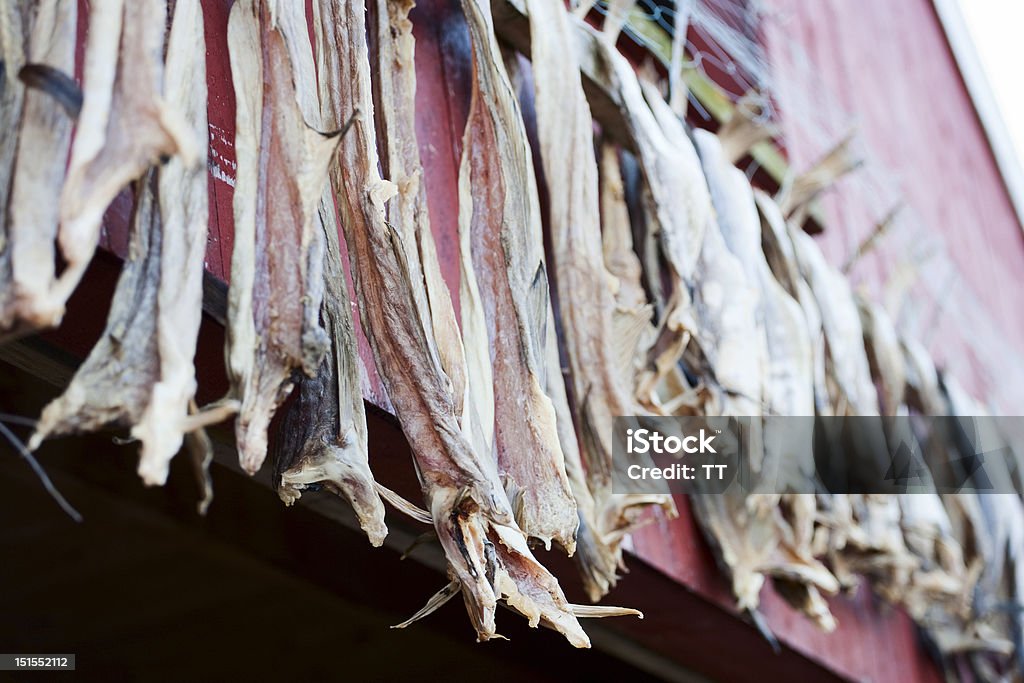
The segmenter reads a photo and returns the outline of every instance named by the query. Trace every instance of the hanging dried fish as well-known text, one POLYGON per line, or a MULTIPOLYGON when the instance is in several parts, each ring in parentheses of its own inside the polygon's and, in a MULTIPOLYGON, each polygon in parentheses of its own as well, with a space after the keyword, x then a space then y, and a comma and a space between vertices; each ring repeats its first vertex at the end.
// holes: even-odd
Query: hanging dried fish
POLYGON ((89 24, 85 55, 83 102, 75 133, 67 174, 60 200, 59 246, 66 265, 52 290, 51 310, 61 310, 82 276, 97 246, 103 213, 119 192, 161 158, 176 154, 189 166, 201 159, 199 143, 190 136, 191 127, 162 95, 167 14, 167 0, 96 0, 89 5, 89 24))
POLYGON ((157 345, 157 315, 163 230, 158 205, 157 171, 151 170, 135 187, 136 198, 128 256, 117 284, 103 335, 94 347, 64 393, 44 409, 28 446, 34 451, 45 438, 59 435, 88 432, 108 426, 131 426, 137 424, 149 402, 151 389, 160 377, 159 356, 157 345))
MULTIPOLYGON (((563 633, 574 645, 585 647, 590 644, 553 576, 534 559, 516 522, 489 453, 475 452, 470 435, 471 413, 462 413, 461 397, 454 396, 452 383, 442 366, 435 339, 428 334, 430 313, 418 300, 406 256, 417 252, 403 243, 408 236, 386 223, 383 205, 397 189, 378 175, 375 133, 372 120, 359 118, 340 146, 339 159, 332 167, 364 325, 389 396, 412 448, 426 502, 449 563, 450 584, 413 618, 422 617, 455 594, 458 585, 480 640, 496 637, 495 612, 499 599, 528 618, 532 626, 543 623, 563 633)), ((341 0, 320 0, 315 21, 321 99, 326 124, 338 124, 358 112, 372 112, 368 58, 363 11, 341 0)))
POLYGON ((802 310, 812 345, 812 370, 815 412, 819 415, 832 415, 831 401, 826 384, 826 348, 820 312, 812 290, 800 271, 795 251, 786 222, 781 210, 772 198, 762 191, 755 190, 755 197, 762 220, 762 246, 773 275, 786 292, 797 301, 802 310))
POLYGON ((21 36, 9 25, 15 21, 11 14, 19 11, 17 2, 7 3, 1 15, 4 26, 0 30, 4 46, 4 78, 1 127, 8 132, 0 149, 0 274, 0 340, 58 324, 62 309, 50 307, 49 294, 55 279, 56 241, 59 218, 59 204, 51 199, 60 194, 66 167, 73 120, 82 96, 69 76, 73 72, 77 5, 76 0, 46 0, 39 3, 24 3, 28 14, 33 14, 26 54, 20 56, 12 43, 21 36), (23 98, 20 123, 11 119, 18 107, 14 99, 23 98), (70 112, 61 103, 70 103, 70 112))
POLYGON ((158 193, 162 237, 160 251, 160 280, 156 304, 156 338, 159 361, 158 380, 153 386, 145 409, 131 434, 141 442, 140 475, 147 484, 163 484, 166 480, 169 462, 182 446, 184 434, 228 416, 226 411, 216 409, 197 415, 188 416, 196 391, 194 359, 201 318, 203 289, 202 283, 207 237, 208 205, 208 174, 205 164, 207 139, 205 46, 202 9, 198 0, 176 0, 168 45, 164 98, 179 108, 188 124, 188 134, 200 152, 195 160, 174 156, 158 171, 158 193))
MULTIPOLYGON (((560 300, 559 311, 566 344, 577 417, 599 524, 594 542, 608 546, 601 557, 622 559, 618 540, 626 530, 636 525, 645 506, 659 505, 674 515, 671 498, 636 494, 616 496, 610 490, 613 419, 618 416, 637 415, 640 411, 631 391, 634 380, 625 373, 618 359, 628 358, 635 348, 635 335, 616 336, 615 323, 616 306, 610 274, 605 270, 598 196, 598 177, 592 132, 593 125, 575 58, 564 55, 564 45, 572 39, 567 11, 548 2, 531 0, 527 5, 530 16, 532 61, 541 156, 549 189, 549 205, 555 288, 560 300), (586 292, 586 303, 577 298, 586 292)), ((615 581, 615 567, 592 562, 583 577, 603 576, 588 585, 591 598, 596 600, 615 581)))
MULTIPOLYGON (((729 251, 716 224, 712 223, 706 231, 698 263, 694 301, 698 323, 693 335, 706 358, 709 368, 723 388, 715 400, 704 407, 708 415, 733 415, 750 417, 760 415, 761 368, 746 363, 750 356, 748 344, 757 334, 755 308, 741 264, 729 251)), ((742 496, 719 494, 690 496, 691 503, 722 568, 731 578, 733 591, 740 609, 755 610, 759 603, 759 594, 772 558, 778 547, 776 525, 764 509, 748 509, 742 496)))
MULTIPOLYGON (((27 0, 17 0, 5 3, 0 14, 0 54, 3 60, 3 86, 0 90, 0 122, 4 123, 4 131, 17 131, 22 117, 25 94, 24 84, 19 82, 18 75, 27 58, 29 37, 32 24, 32 3, 27 0)), ((0 206, 6 207, 17 148, 17 136, 5 135, 0 145, 0 199, 4 199, 0 206)))
MULTIPOLYGON (((589 599, 595 602, 601 599, 616 583, 622 561, 619 543, 609 543, 602 533, 602 521, 598 512, 598 506, 588 484, 588 472, 583 462, 566 391, 566 378, 563 372, 555 335, 548 335, 546 345, 548 368, 546 390, 554 405, 556 414, 556 425, 564 458, 567 475, 576 506, 579 520, 576 537, 576 550, 573 556, 589 599)), ((550 329, 556 329, 553 314, 549 321, 550 329)), ((620 500, 627 496, 616 496, 620 500)))
POLYGON ((879 402, 880 410, 883 415, 896 415, 903 402, 906 385, 906 371, 899 339, 892 322, 887 313, 879 305, 858 297, 858 309, 860 313, 864 336, 871 374, 879 388, 879 402))
MULTIPOLYGON (((697 326, 692 303, 694 274, 692 265, 699 252, 704 233, 713 221, 711 199, 696 150, 682 123, 664 100, 656 86, 648 80, 641 80, 639 90, 647 100, 631 105, 638 122, 653 117, 653 124, 661 131, 667 146, 657 151, 668 159, 644 163, 644 147, 640 146, 640 165, 644 170, 646 196, 647 235, 644 260, 648 286, 660 311, 657 335, 648 353, 647 367, 641 377, 638 394, 642 403, 658 407, 665 400, 655 394, 671 395, 682 387, 685 397, 693 393, 678 371, 678 361, 688 347, 692 350, 700 345, 689 345, 691 333, 697 326), (679 198, 671 216, 661 216, 655 208, 659 199, 656 185, 661 182, 685 183, 679 187, 667 186, 661 190, 679 198), (669 288, 667 300, 660 296, 661 288, 667 279, 669 288), (663 256, 670 268, 663 276, 659 256, 663 256), (661 180, 651 183, 652 173, 662 173, 661 180), (666 223, 665 218, 672 218, 674 222, 666 223)), ((623 89, 623 96, 631 99, 637 95, 631 85, 623 89)), ((672 401, 677 404, 684 397, 678 396, 672 401)), ((649 135, 656 129, 642 128, 649 135)), ((694 364, 705 364, 704 360, 690 361, 694 364)), ((701 379, 711 380, 710 372, 701 379)), ((628 83, 623 70, 622 83, 628 83)))
MULTIPOLYGON (((194 359, 202 306, 202 277, 208 217, 207 171, 201 162, 176 155, 136 185, 136 202, 129 255, 116 289, 105 332, 62 396, 46 407, 29 445, 34 449, 47 436, 84 432, 115 425, 131 427, 132 435, 142 443, 138 473, 147 484, 164 484, 170 461, 183 445, 185 434, 226 416, 224 409, 197 414, 192 405, 196 389, 194 359)), ((178 115, 188 122, 189 147, 206 150, 206 87, 202 16, 198 0, 177 0, 170 33, 164 97, 181 108, 178 115)), ((204 462, 209 454, 198 440, 189 442, 194 457, 204 462)))
MULTIPOLYGON (((285 413, 276 447, 275 470, 275 487, 285 504, 293 504, 306 489, 322 486, 347 499, 355 512, 361 527, 375 547, 381 546, 387 534, 384 508, 368 464, 368 435, 360 387, 353 324, 339 253, 336 223, 332 215, 322 219, 327 239, 327 254, 324 260, 324 294, 320 317, 331 338, 331 348, 313 378, 303 378, 299 385, 298 397, 285 413)), ((319 207, 333 213, 333 204, 319 207)))
POLYGON ((603 26, 602 38, 612 45, 616 42, 621 31, 627 22, 630 14, 636 4, 636 0, 609 0, 603 26))
MULTIPOLYGON (((454 397, 464 397, 466 390, 464 353, 459 325, 450 294, 441 272, 427 206, 426 186, 416 136, 414 40, 408 15, 414 5, 413 0, 377 0, 377 45, 379 78, 375 84, 378 100, 384 104, 378 111, 383 151, 381 163, 384 174, 397 186, 397 194, 386 206, 389 224, 413 238, 403 240, 403 245, 413 250, 406 257, 414 281, 422 280, 423 286, 413 292, 417 295, 425 295, 430 314, 428 321, 440 355, 441 364, 451 383, 454 397)), ((422 309, 425 304, 421 299, 417 306, 422 309)))
MULTIPOLYGON (((767 410, 784 415, 813 415, 813 400, 810 343, 800 307, 773 278, 761 247, 761 226, 752 190, 744 174, 732 165, 716 135, 701 131, 693 132, 699 150, 724 241, 744 273, 748 290, 732 289, 722 295, 751 300, 755 322, 747 341, 747 354, 758 367, 748 390, 755 393, 767 410)), ((837 580, 813 557, 811 545, 815 514, 813 496, 786 496, 783 515, 773 513, 780 500, 779 491, 806 491, 811 485, 815 463, 809 460, 811 430, 803 441, 792 438, 797 426, 779 427, 778 431, 768 432, 757 419, 762 405, 751 404, 749 437, 751 465, 762 481, 756 488, 766 492, 748 497, 737 491, 723 493, 717 507, 701 501, 702 519, 708 528, 750 538, 752 546, 763 558, 760 572, 776 576, 786 598, 815 619, 824 630, 833 630, 836 623, 821 595, 838 591, 837 580), (725 529, 726 523, 710 515, 729 509, 731 528, 725 529)), ((719 546, 737 553, 736 567, 751 561, 738 555, 743 546, 735 537, 716 540, 719 546)), ((748 609, 756 607, 753 594, 738 595, 748 609)))
POLYGON ((234 197, 235 230, 228 307, 228 363, 232 397, 241 402, 235 430, 241 464, 250 474, 258 471, 267 453, 267 429, 274 413, 293 388, 292 373, 300 370, 312 378, 319 368, 330 343, 318 320, 323 292, 323 231, 316 225, 316 202, 321 198, 330 162, 341 134, 324 135, 311 128, 304 119, 297 98, 294 63, 281 25, 291 11, 301 13, 302 7, 283 5, 272 6, 262 0, 241 0, 232 7, 227 30, 236 101, 236 183, 234 197))
POLYGON ((878 404, 863 343, 863 331, 853 294, 845 277, 828 263, 818 246, 810 236, 790 225, 790 233, 801 272, 809 284, 821 315, 828 361, 826 370, 834 382, 832 398, 833 404, 840 407, 836 412, 840 414, 863 415, 879 415, 878 404))
POLYGON ((619 381, 635 390, 642 359, 653 340, 655 330, 652 323, 653 307, 649 304, 642 282, 642 266, 635 252, 630 221, 617 150, 606 142, 601 147, 600 184, 600 207, 603 257, 614 298, 615 306, 612 316, 612 332, 616 347, 617 359, 615 366, 621 375, 619 381))
POLYGON ((901 345, 906 372, 906 401, 921 414, 932 416, 949 414, 950 407, 941 387, 937 370, 926 348, 916 340, 909 338, 902 338, 901 345))
MULTIPOLYGON (((755 190, 755 199, 762 219, 762 246, 773 275, 786 292, 796 300, 800 306, 811 343, 811 370, 815 415, 822 416, 834 415, 834 408, 826 377, 827 352, 821 316, 813 291, 801 272, 787 222, 776 202, 764 192, 755 190)), ((782 501, 783 514, 790 522, 797 543, 802 544, 808 532, 807 519, 813 518, 811 546, 811 554, 815 557, 827 557, 832 570, 843 589, 852 590, 858 585, 859 579, 849 567, 849 563, 841 554, 855 525, 849 498, 844 495, 817 494, 814 498, 798 495, 784 497, 782 501)), ((797 590, 786 591, 786 597, 802 609, 814 611, 814 597, 809 591, 797 590), (811 603, 800 607, 805 592, 811 603)))
POLYGON ((572 555, 578 519, 557 434, 554 408, 544 389, 545 338, 549 304, 536 183, 524 124, 493 33, 489 12, 475 0, 464 0, 463 8, 468 20, 474 52, 473 92, 463 145, 463 161, 460 171, 475 190, 470 205, 459 208, 473 216, 461 226, 469 229, 473 267, 487 325, 494 390, 494 444, 498 459, 498 468, 522 530, 547 545, 554 539, 572 555))
MULTIPOLYGON (((319 319, 328 335, 330 345, 313 378, 300 378, 298 397, 287 409, 276 444, 274 480, 278 494, 287 505, 293 504, 305 489, 323 487, 347 499, 372 545, 380 547, 386 537, 385 512, 380 493, 369 467, 368 433, 359 375, 359 362, 353 321, 341 256, 333 190, 325 182, 314 221, 323 248, 323 294, 319 319)), ((289 50, 297 100, 304 120, 314 128, 323 128, 317 88, 316 73, 305 13, 297 4, 277 11, 276 21, 289 50)))
MULTIPOLYGON (((717 219, 718 237, 732 256, 730 267, 739 267, 741 275, 728 283, 729 288, 720 291, 699 286, 703 293, 699 303, 704 306, 704 317, 698 318, 700 322, 717 318, 716 324, 723 324, 724 315, 718 316, 719 297, 741 300, 750 315, 742 320, 748 327, 742 340, 738 335, 726 334, 722 339, 730 339, 733 346, 722 346, 720 342, 714 351, 704 351, 717 356, 713 363, 719 380, 726 391, 734 394, 745 410, 726 414, 746 416, 760 416, 763 411, 765 388, 765 372, 768 367, 767 340, 764 327, 765 319, 760 267, 763 257, 760 247, 759 224, 751 188, 744 175, 727 161, 721 144, 715 135, 698 129, 694 134, 717 219)), ((760 453, 752 449, 752 464, 757 471, 761 469, 760 453)))
MULTIPOLYGON (((641 381, 645 389, 640 395, 641 402, 654 403, 653 390, 671 371, 685 345, 682 340, 693 325, 690 295, 704 232, 712 218, 711 202, 696 153, 680 122, 660 94, 648 87, 648 101, 635 72, 627 60, 589 27, 574 19, 578 36, 579 61, 590 63, 604 75, 614 102, 619 107, 628 138, 635 148, 645 183, 645 213, 648 218, 650 235, 657 235, 657 243, 670 267, 670 293, 659 323, 658 339, 653 343, 648 363, 650 375, 641 381)), ((661 270, 648 263, 646 275, 652 286, 652 295, 660 299, 661 283, 651 279, 661 270)), ((652 240, 649 249, 649 263, 655 255, 652 240)))
POLYGON ((7 310, 11 275, 8 218, 8 208, 19 139, 18 133, 23 115, 26 87, 17 77, 27 60, 32 22, 32 3, 25 0, 15 0, 4 3, 0 10, 0 82, 0 124, 5 133, 0 142, 0 269, 1 284, 5 285, 2 292, 4 317, 2 321, 5 329, 9 326, 7 310))

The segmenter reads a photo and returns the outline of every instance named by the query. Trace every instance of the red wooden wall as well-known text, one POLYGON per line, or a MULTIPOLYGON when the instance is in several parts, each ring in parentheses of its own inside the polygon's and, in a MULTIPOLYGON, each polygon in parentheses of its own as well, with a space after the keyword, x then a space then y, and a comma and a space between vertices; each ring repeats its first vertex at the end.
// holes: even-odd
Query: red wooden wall
MULTIPOLYGON (((763 27, 774 80, 804 91, 829 90, 821 95, 845 113, 815 112, 831 119, 835 135, 854 124, 870 157, 868 165, 824 200, 828 227, 820 240, 834 263, 842 263, 888 207, 855 186, 868 176, 883 182, 907 205, 899 225, 851 272, 856 281, 874 295, 883 299, 887 285, 914 257, 914 247, 927 240, 943 245, 955 273, 951 278, 936 266, 936 257, 918 264, 918 281, 907 304, 921 320, 910 328, 926 342, 933 354, 975 397, 997 405, 1004 414, 1019 414, 1024 353, 1024 234, 931 0, 885 0, 841 1, 761 0, 768 14, 763 27)), ((787 147, 796 168, 807 167, 824 149, 808 135, 810 113, 786 111, 783 97, 780 117, 787 147)))

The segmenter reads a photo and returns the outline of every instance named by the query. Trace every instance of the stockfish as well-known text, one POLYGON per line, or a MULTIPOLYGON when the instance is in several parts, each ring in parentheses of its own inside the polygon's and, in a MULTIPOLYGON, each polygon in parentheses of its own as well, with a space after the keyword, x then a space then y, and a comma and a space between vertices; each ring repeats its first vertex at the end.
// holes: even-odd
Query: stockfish
POLYGON ((237 166, 234 206, 235 230, 228 307, 228 338, 227 355, 232 397, 241 403, 234 430, 242 467, 251 474, 259 469, 267 453, 267 430, 274 413, 293 388, 293 372, 300 371, 310 378, 316 374, 330 343, 319 322, 323 285, 324 233, 316 224, 316 208, 340 134, 325 135, 308 126, 297 100, 295 66, 281 23, 288 21, 288 12, 301 12, 301 7, 254 0, 241 0, 232 7, 227 30, 236 101, 235 147, 237 166))
POLYGON ((462 192, 460 211, 472 212, 472 218, 461 225, 469 230, 472 262, 487 325, 494 390, 494 442, 499 470, 520 526, 527 535, 549 545, 554 539, 571 554, 578 520, 558 438, 553 405, 544 390, 545 338, 548 315, 549 298, 535 176, 522 116, 499 52, 488 10, 474 0, 463 2, 474 50, 473 92, 463 145, 463 161, 459 172, 474 190, 472 198, 462 192))
POLYGON ((871 375, 878 387, 880 414, 890 416, 896 415, 903 404, 906 386, 906 369, 898 335, 889 316, 879 305, 862 298, 857 298, 871 375))
MULTIPOLYGON (((427 505, 448 560, 450 584, 414 618, 422 617, 456 594, 459 586, 479 640, 496 638, 495 612, 499 599, 525 616, 533 626, 543 623, 561 632, 577 647, 590 645, 554 577, 535 560, 515 520, 491 454, 475 451, 466 421, 473 419, 453 392, 452 384, 442 366, 435 338, 428 333, 429 311, 418 302, 406 255, 417 251, 404 245, 408 236, 386 222, 383 205, 397 192, 394 185, 379 176, 363 10, 337 0, 320 0, 316 26, 321 101, 326 124, 337 125, 362 112, 340 146, 339 158, 332 168, 363 321, 384 384, 412 449, 427 505)), ((472 20, 490 26, 486 8, 468 6, 468 13, 479 12, 472 20)))
POLYGON ((189 417, 189 407, 195 398, 196 386, 194 359, 202 312, 204 258, 206 251, 208 211, 208 174, 205 163, 207 139, 205 46, 202 9, 198 0, 176 0, 171 31, 169 35, 164 98, 180 109, 188 125, 188 133, 200 151, 197 160, 188 161, 180 156, 173 157, 160 168, 158 175, 159 208, 163 235, 160 252, 160 285, 157 293, 156 328, 159 369, 158 381, 152 386, 150 398, 139 421, 132 429, 132 436, 141 441, 140 475, 148 484, 163 484, 167 476, 169 462, 181 447, 185 433, 225 417, 224 411, 215 409, 189 417))
MULTIPOLYGON (((760 398, 760 402, 749 407, 757 412, 744 414, 750 421, 748 446, 750 463, 759 480, 749 499, 737 490, 721 495, 730 499, 734 532, 753 538, 760 553, 771 553, 762 570, 777 578, 777 583, 785 586, 784 596, 815 619, 824 630, 833 630, 836 624, 820 594, 837 592, 838 581, 811 555, 815 507, 812 495, 787 495, 782 515, 774 512, 784 491, 806 492, 812 485, 813 462, 809 462, 811 432, 807 428, 805 438, 794 438, 803 434, 800 423, 785 426, 775 421, 772 431, 765 431, 759 418, 762 408, 777 415, 812 416, 813 402, 810 341, 800 307, 774 279, 761 247, 761 224, 752 190, 744 174, 732 165, 716 135, 701 131, 694 132, 725 244, 745 274, 748 291, 732 289, 725 296, 749 299, 752 303, 755 323, 747 340, 747 354, 758 367, 747 391, 760 398)), ((719 519, 707 525, 720 530, 726 525, 719 519)), ((737 557, 737 565, 754 564, 749 558, 737 557)), ((717 543, 724 548, 736 539, 721 539, 717 543)), ((709 512, 714 509, 702 502, 701 509, 709 512)))
POLYGON ((644 180, 644 210, 647 217, 649 234, 657 238, 651 242, 645 270, 655 300, 660 304, 660 284, 657 280, 653 246, 657 244, 669 265, 670 293, 658 324, 659 332, 647 361, 649 376, 642 381, 648 389, 640 397, 642 402, 653 402, 652 390, 670 373, 685 345, 683 341, 693 323, 690 295, 704 232, 712 218, 711 202, 696 153, 680 122, 657 92, 645 99, 644 90, 631 65, 609 42, 600 38, 587 26, 577 23, 579 61, 590 63, 603 74, 626 125, 625 134, 635 149, 644 180))
POLYGON ((102 217, 109 204, 123 188, 164 157, 177 154, 187 166, 202 161, 200 142, 194 140, 188 123, 162 93, 167 12, 167 0, 96 0, 89 5, 89 25, 85 53, 83 101, 75 132, 67 174, 60 200, 59 248, 66 265, 52 290, 51 310, 60 311, 87 268, 98 242, 102 217))
MULTIPOLYGON (((145 483, 161 485, 166 481, 169 463, 185 442, 185 434, 226 416, 223 408, 199 413, 193 408, 196 388, 194 358, 202 308, 202 277, 208 218, 207 172, 199 157, 173 156, 158 169, 153 169, 135 187, 136 200, 128 258, 116 288, 105 332, 62 396, 45 408, 30 444, 33 449, 47 436, 90 431, 107 426, 126 426, 142 446, 138 472, 145 483)), ((177 0, 171 27, 163 97, 180 108, 177 116, 188 123, 188 147, 206 151, 206 87, 202 15, 198 0, 177 0)), ((187 442, 203 474, 204 506, 208 504, 209 488, 204 469, 210 453, 202 437, 187 442)))
POLYGON ((71 139, 71 129, 81 103, 81 93, 72 80, 78 3, 73 0, 48 0, 38 3, 7 3, 1 11, 4 73, 3 95, 0 104, 0 126, 7 132, 0 146, 0 328, 0 340, 58 324, 63 307, 52 307, 49 296, 56 277, 56 242, 59 220, 59 203, 52 200, 61 193, 71 139), (21 36, 12 24, 19 23, 11 14, 22 12, 21 24, 33 15, 24 54, 15 44, 21 36))
POLYGON ((645 506, 658 505, 675 514, 670 497, 638 494, 614 495, 610 491, 613 418, 637 414, 641 411, 631 390, 635 380, 623 371, 622 361, 629 363, 637 343, 636 332, 617 336, 615 312, 633 309, 634 320, 646 307, 635 300, 617 307, 612 283, 628 288, 631 283, 619 284, 605 269, 598 192, 598 169, 594 152, 593 125, 575 57, 564 55, 564 46, 571 38, 569 16, 562 8, 543 2, 528 2, 531 25, 531 45, 540 147, 549 194, 551 241, 560 314, 569 363, 569 374, 593 495, 597 505, 597 542, 606 546, 600 563, 584 558, 584 576, 591 598, 597 600, 615 580, 614 567, 607 564, 609 557, 621 562, 620 541, 625 531, 635 526, 645 506), (597 575, 604 575, 600 581, 589 580, 597 575))
MULTIPOLYGON (((379 547, 386 537, 385 512, 380 493, 369 466, 368 432, 359 376, 359 363, 353 320, 341 255, 333 191, 326 182, 313 221, 324 246, 322 255, 323 291, 319 320, 329 338, 329 347, 314 376, 299 378, 297 399, 287 408, 275 449, 274 480, 279 497, 290 506, 308 489, 322 487, 346 499, 352 507, 360 525, 372 544, 379 547)), ((297 98, 304 120, 315 128, 323 128, 317 91, 316 72, 305 13, 296 5, 278 13, 277 18, 291 56, 297 98)), ((401 506, 410 505, 388 491, 401 506)))

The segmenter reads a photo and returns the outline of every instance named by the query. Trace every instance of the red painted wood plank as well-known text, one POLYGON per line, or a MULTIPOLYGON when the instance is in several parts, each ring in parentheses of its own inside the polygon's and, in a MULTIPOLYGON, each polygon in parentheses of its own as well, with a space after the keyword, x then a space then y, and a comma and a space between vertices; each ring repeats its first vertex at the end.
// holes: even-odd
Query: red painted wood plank
MULTIPOLYGON (((1005 344, 1019 354, 1024 345, 1024 237, 986 138, 930 0, 807 3, 796 0, 770 0, 765 40, 773 63, 773 79, 795 88, 816 88, 823 82, 855 123, 878 163, 892 173, 892 179, 928 236, 941 238, 960 276, 958 282, 927 282, 930 288, 941 293, 943 286, 967 287, 996 327, 991 338, 981 338, 982 331, 965 323, 970 312, 947 309, 938 313, 929 348, 940 362, 967 359, 958 364, 957 378, 975 395, 988 398, 1007 388, 1001 385, 1000 360, 982 349, 991 344, 1005 344), (807 54, 808 64, 787 58, 794 48, 807 54)), ((865 205, 865 198, 843 184, 824 201, 829 227, 821 242, 833 261, 840 264, 860 240, 870 232, 881 208, 865 205)), ((906 240, 893 235, 854 272, 864 287, 877 296, 895 271, 907 262, 906 240)), ((790 155, 798 168, 807 166, 822 149, 822 142, 808 136, 806 121, 822 112, 791 112, 781 111, 781 119, 790 155)))

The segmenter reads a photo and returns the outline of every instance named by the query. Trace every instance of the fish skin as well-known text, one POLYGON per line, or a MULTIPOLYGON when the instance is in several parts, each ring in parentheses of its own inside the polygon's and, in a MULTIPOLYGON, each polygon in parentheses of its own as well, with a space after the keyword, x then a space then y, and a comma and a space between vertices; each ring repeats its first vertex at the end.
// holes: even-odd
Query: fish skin
MULTIPOLYGON (((752 189, 743 173, 731 164, 717 136, 703 131, 694 131, 694 138, 716 212, 720 234, 709 229, 705 236, 705 245, 727 250, 731 260, 722 255, 709 262, 729 263, 743 275, 723 284, 723 299, 746 302, 745 356, 750 362, 740 405, 727 396, 723 414, 744 416, 750 419, 751 467, 760 475, 763 492, 748 496, 737 491, 695 497, 697 514, 707 532, 717 536, 713 546, 720 549, 720 561, 732 575, 734 591, 741 609, 756 610, 759 604, 758 594, 765 577, 772 576, 785 588, 782 595, 827 630, 835 629, 835 621, 820 593, 836 593, 839 582, 812 554, 811 540, 814 516, 813 496, 789 497, 785 501, 789 516, 776 514, 784 489, 806 491, 814 464, 798 460, 810 453, 810 448, 783 452, 773 449, 774 440, 767 439, 761 410, 790 415, 813 415, 810 344, 800 307, 775 281, 761 247, 761 223, 752 189)), ((735 356, 720 355, 723 350, 741 348, 716 340, 716 350, 709 354, 720 382, 736 376, 719 369, 719 364, 733 365, 735 356)), ((705 307, 697 320, 715 329, 730 330, 724 323, 728 309, 705 307)), ((699 293, 694 299, 702 303, 707 296, 699 293)), ((741 339, 733 328, 730 339, 741 339)))
POLYGON ((460 225, 469 230, 473 269, 478 285, 487 329, 494 390, 494 442, 498 467, 520 526, 527 535, 549 546, 554 540, 571 555, 574 551, 578 518, 557 433, 554 407, 544 388, 544 340, 547 330, 549 299, 536 180, 522 116, 494 36, 489 10, 476 0, 462 2, 474 51, 473 89, 465 135, 460 173, 474 189, 471 218, 460 225))
POLYGON ((152 387, 146 408, 130 432, 140 442, 141 449, 138 473, 147 484, 163 485, 168 475, 169 462, 182 447, 186 433, 200 427, 207 416, 190 414, 197 387, 194 362, 202 312, 203 276, 208 227, 208 174, 205 163, 208 131, 206 114, 207 100, 202 8, 197 0, 176 0, 168 41, 168 56, 165 71, 164 98, 178 107, 189 127, 189 134, 199 153, 192 161, 175 155, 159 168, 157 184, 163 238, 160 253, 160 281, 156 303, 156 329, 159 377, 152 387))
MULTIPOLYGON (((613 418, 643 413, 634 393, 635 377, 624 371, 619 359, 632 358, 630 335, 616 335, 616 316, 632 307, 635 321, 650 310, 637 300, 617 304, 613 287, 625 286, 606 270, 601 221, 598 168, 594 151, 593 122, 574 55, 564 53, 564 45, 571 40, 571 25, 568 12, 548 2, 531 0, 527 5, 530 16, 534 91, 541 159, 548 188, 554 287, 559 299, 560 328, 551 323, 549 328, 562 330, 569 362, 568 377, 573 403, 562 408, 566 388, 551 392, 559 414, 572 412, 581 428, 582 439, 569 444, 584 451, 572 453, 571 480, 584 470, 590 474, 589 490, 584 494, 582 481, 574 481, 573 488, 577 503, 587 508, 579 514, 587 548, 580 564, 590 598, 596 602, 616 581, 616 569, 622 562, 621 540, 625 531, 639 524, 644 507, 659 506, 674 515, 671 498, 612 494, 610 487, 613 418), (586 303, 578 301, 579 293, 586 293, 586 303), (626 349, 615 349, 616 343, 625 343, 626 349), (584 455, 587 466, 575 460, 584 455)), ((623 252, 608 254, 613 258, 626 258, 623 252)), ((551 354, 557 359, 557 344, 551 354)))
POLYGON ((233 204, 235 230, 228 301, 227 361, 232 397, 241 403, 234 430, 242 468, 252 475, 260 468, 267 454, 269 424, 278 407, 293 390, 292 373, 302 371, 308 378, 317 372, 330 343, 318 320, 323 291, 322 261, 324 233, 316 224, 317 205, 327 179, 328 168, 341 134, 323 135, 307 124, 297 99, 294 64, 287 39, 279 23, 297 9, 257 0, 241 0, 232 7, 228 27, 228 41, 236 98, 236 183, 233 204))
POLYGON ((67 172, 60 199, 60 226, 57 241, 66 266, 51 290, 51 308, 60 311, 81 279, 97 247, 103 213, 119 192, 163 157, 177 154, 189 165, 199 158, 199 147, 191 136, 188 123, 162 95, 165 39, 168 12, 166 0, 96 0, 89 5, 89 26, 85 53, 83 103, 75 130, 67 172))
POLYGON ((159 380, 159 356, 157 348, 157 306, 163 233, 158 206, 156 170, 151 170, 136 186, 136 201, 133 215, 128 255, 118 280, 103 334, 62 394, 44 408, 28 446, 34 451, 46 438, 67 434, 83 433, 110 426, 130 426, 137 423, 149 401, 151 388, 159 380))
POLYGON ((59 203, 50 200, 60 194, 63 185, 74 120, 60 105, 54 94, 40 85, 22 88, 23 71, 17 67, 27 61, 30 68, 50 70, 51 74, 73 74, 77 3, 73 0, 46 0, 35 4, 25 52, 19 59, 6 54, 13 36, 6 29, 12 11, 17 11, 18 3, 8 3, 4 10, 5 79, 2 126, 7 131, 17 130, 17 135, 8 135, 0 148, 0 231, 0 341, 58 325, 64 307, 52 305, 50 293, 56 282, 56 240, 59 223, 59 203), (20 123, 9 118, 18 108, 19 97, 22 101, 20 123))
MULTIPOLYGON (((407 254, 416 253, 402 242, 408 236, 386 224, 385 203, 396 195, 396 187, 379 175, 363 10, 341 0, 318 0, 315 24, 322 112, 326 126, 338 125, 360 112, 350 131, 341 142, 338 158, 331 170, 350 257, 362 320, 386 389, 411 446, 426 503, 447 560, 450 580, 458 581, 471 621, 481 641, 496 637, 495 612, 499 600, 525 615, 533 626, 544 622, 563 632, 575 647, 590 645, 555 580, 531 554, 522 530, 517 527, 491 453, 476 451, 471 435, 473 415, 462 412, 463 397, 455 395, 429 327, 429 309, 415 296, 407 254)), ((469 10, 486 12, 485 8, 470 6, 469 10)))
MULTIPOLYGON (((207 172, 201 158, 176 154, 158 167, 152 167, 135 186, 135 201, 127 259, 116 287, 104 333, 63 394, 45 408, 29 445, 34 449, 48 436, 92 431, 111 426, 128 427, 140 444, 139 475, 147 485, 162 485, 166 481, 169 463, 185 443, 186 434, 200 431, 203 425, 222 414, 204 415, 193 407, 196 387, 194 359, 202 308, 202 277, 206 243, 208 207, 207 172)), ((162 97, 176 104, 175 117, 188 122, 187 147, 206 150, 206 87, 201 8, 197 0, 179 0, 176 4, 169 35, 170 54, 163 70, 162 97)), ((193 448, 204 493, 203 509, 209 502, 209 482, 204 448, 193 448)), ((132 106, 124 100, 115 100, 115 106, 132 106)))

